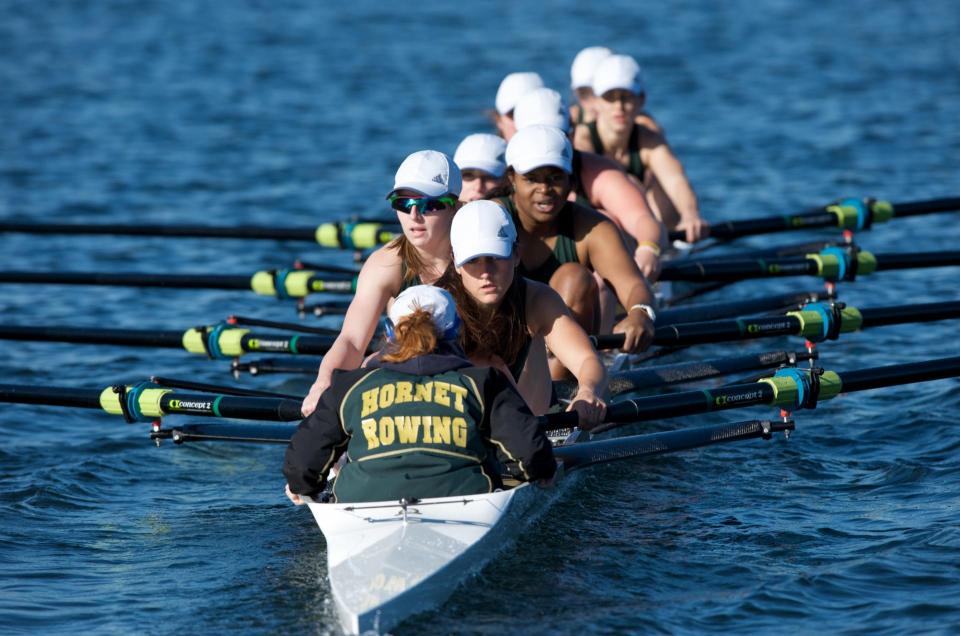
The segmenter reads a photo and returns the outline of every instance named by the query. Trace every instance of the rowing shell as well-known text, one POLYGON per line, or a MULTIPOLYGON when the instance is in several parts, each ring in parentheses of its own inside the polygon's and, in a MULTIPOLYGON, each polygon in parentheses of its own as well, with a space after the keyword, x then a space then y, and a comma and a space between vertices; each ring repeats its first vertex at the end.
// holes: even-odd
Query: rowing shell
MULTIPOLYGON (((463 580, 477 572, 559 496, 564 488, 557 487, 546 489, 524 482, 513 489, 478 495, 423 499, 412 503, 380 502, 341 504, 310 502, 309 507, 326 539, 329 582, 342 629, 347 635, 369 632, 383 633, 412 615, 438 607, 448 599, 463 580)), ((557 482, 565 485, 572 481, 573 475, 564 479, 562 469, 558 467, 557 482)))

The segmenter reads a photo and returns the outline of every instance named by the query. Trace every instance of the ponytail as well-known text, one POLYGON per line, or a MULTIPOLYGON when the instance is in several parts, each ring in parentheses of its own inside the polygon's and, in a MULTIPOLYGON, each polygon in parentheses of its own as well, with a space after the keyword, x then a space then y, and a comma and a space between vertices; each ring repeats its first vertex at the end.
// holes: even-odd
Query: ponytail
POLYGON ((403 317, 393 328, 393 339, 388 343, 382 359, 387 362, 403 362, 413 358, 433 352, 437 346, 439 338, 430 312, 423 309, 417 309, 412 313, 403 317))

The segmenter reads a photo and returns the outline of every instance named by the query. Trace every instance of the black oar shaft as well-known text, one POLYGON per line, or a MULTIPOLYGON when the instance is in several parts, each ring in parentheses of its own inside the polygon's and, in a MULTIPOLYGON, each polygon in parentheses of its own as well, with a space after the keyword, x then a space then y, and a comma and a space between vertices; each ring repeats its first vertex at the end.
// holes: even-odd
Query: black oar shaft
POLYGON ((723 443, 761 438, 769 438, 773 433, 794 430, 793 422, 776 422, 752 420, 749 421, 639 435, 560 446, 554 449, 554 456, 563 462, 565 470, 569 471, 591 465, 629 458, 650 456, 693 449, 723 443))
POLYGON ((938 251, 936 252, 910 253, 891 253, 875 254, 877 264, 876 271, 951 266, 960 265, 960 251, 938 251))
POLYGON ((784 365, 793 365, 801 361, 806 361, 816 357, 816 353, 804 352, 773 351, 720 358, 633 369, 612 374, 609 383, 609 390, 614 394, 682 383, 749 371, 774 368, 784 365))
POLYGON ((809 276, 818 274, 819 266, 815 261, 802 257, 789 257, 773 259, 738 259, 704 262, 697 261, 665 263, 662 268, 659 279, 665 281, 690 281, 695 282, 718 281, 737 281, 750 278, 762 278, 778 276, 809 276))
POLYGON ((189 224, 175 225, 144 224, 128 225, 106 223, 98 224, 88 224, 44 223, 8 221, 0 223, 0 232, 12 232, 38 234, 64 234, 146 236, 213 238, 234 238, 252 240, 281 240, 314 241, 316 231, 316 227, 283 228, 260 226, 215 227, 189 224))
POLYGON ((100 399, 101 389, 86 389, 7 384, 0 384, 0 402, 26 404, 33 404, 96 409, 101 408, 100 399))
POLYGON ((949 302, 867 308, 860 309, 862 320, 862 328, 868 328, 907 323, 917 323, 960 318, 960 301, 949 302))
POLYGON ((84 285, 146 287, 160 287, 190 289, 251 289, 251 276, 170 274, 79 272, 1 271, 0 282, 7 283, 84 285))
POLYGON ((657 312, 657 319, 656 323, 658 327, 682 322, 696 322, 720 319, 743 315, 755 315, 767 312, 799 307, 805 303, 819 300, 829 297, 827 293, 820 291, 808 291, 782 294, 739 300, 697 304, 661 310, 657 312))
MULTIPOLYGON (((731 221, 711 222, 710 236, 717 239, 728 240, 746 236, 761 234, 817 228, 838 227, 839 219, 838 215, 828 211, 825 207, 818 207, 801 213, 731 221)), ((931 200, 895 203, 891 204, 893 218, 960 210, 960 198, 951 197, 931 200)), ((672 231, 669 235, 671 241, 685 239, 685 231, 672 231)))
POLYGON ((0 339, 71 343, 76 344, 105 344, 121 346, 136 346, 166 348, 183 348, 183 332, 171 331, 84 328, 47 326, 20 326, 0 325, 0 339))
POLYGON ((960 356, 905 364, 848 371, 838 373, 841 379, 844 393, 944 379, 955 377, 960 373, 960 356))
POLYGON ((960 210, 960 198, 953 197, 921 201, 897 203, 893 204, 895 217, 904 217, 951 211, 960 210))
MULTIPOLYGON (((777 392, 769 381, 738 384, 718 388, 623 400, 608 407, 606 423, 594 430, 600 432, 616 428, 619 424, 704 413, 760 405, 777 405, 777 392)), ((837 394, 950 378, 960 376, 960 356, 920 362, 895 365, 834 373, 834 380, 839 383, 832 395, 827 396, 821 395, 822 400, 837 394)))

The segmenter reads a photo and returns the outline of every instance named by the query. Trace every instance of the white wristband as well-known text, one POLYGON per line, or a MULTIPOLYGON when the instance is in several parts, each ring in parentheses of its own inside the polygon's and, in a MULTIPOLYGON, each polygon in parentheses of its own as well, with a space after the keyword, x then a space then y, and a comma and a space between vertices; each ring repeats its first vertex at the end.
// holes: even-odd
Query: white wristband
POLYGON ((636 309, 640 309, 647 313, 651 321, 656 321, 656 313, 654 309, 649 305, 645 304, 635 304, 629 308, 628 313, 636 309))

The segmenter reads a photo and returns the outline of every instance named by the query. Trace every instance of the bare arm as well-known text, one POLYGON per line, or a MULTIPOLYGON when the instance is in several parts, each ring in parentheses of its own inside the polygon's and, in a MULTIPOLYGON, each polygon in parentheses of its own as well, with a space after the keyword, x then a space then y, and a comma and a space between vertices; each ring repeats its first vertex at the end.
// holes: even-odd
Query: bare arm
POLYGON ((369 257, 359 274, 356 293, 344 317, 342 329, 331 348, 323 358, 317 377, 301 407, 304 417, 313 412, 321 395, 330 384, 332 374, 335 369, 354 369, 360 366, 380 318, 388 301, 399 286, 400 274, 399 259, 395 251, 382 248, 369 257))
POLYGON ((595 223, 586 236, 586 241, 589 260, 595 272, 609 282, 622 306, 628 310, 627 317, 614 327, 614 333, 624 333, 625 337, 624 351, 644 350, 651 344, 654 334, 654 327, 649 315, 642 309, 633 309, 637 305, 654 305, 655 301, 654 296, 647 282, 619 240, 615 229, 609 222, 601 220, 595 223))
POLYGON ((528 324, 535 335, 542 335, 549 349, 557 358, 576 378, 580 387, 588 389, 598 396, 603 393, 606 383, 606 372, 586 333, 572 317, 559 294, 548 286, 532 281, 527 281, 528 290, 527 315, 528 324))
POLYGON ((577 411, 581 427, 588 430, 603 421, 606 411, 606 404, 602 398, 606 385, 606 375, 604 366, 588 338, 586 333, 572 317, 562 299, 551 287, 534 282, 528 282, 527 320, 529 325, 536 335, 542 335, 549 349, 565 367, 573 373, 578 383, 577 393, 571 400, 568 411, 577 411))
POLYGON ((662 246, 665 234, 662 226, 650 210, 642 188, 631 180, 618 164, 606 158, 585 154, 583 175, 585 187, 592 204, 609 217, 637 242, 638 248, 634 255, 638 266, 645 276, 654 281, 659 270, 659 262, 657 250, 641 249, 645 246, 662 246))
POLYGON ((645 161, 667 195, 673 203, 681 219, 680 227, 687 230, 687 242, 694 242, 704 237, 706 228, 699 211, 697 198, 690 184, 683 167, 662 135, 647 131, 644 137, 644 146, 641 152, 646 154, 645 161))

